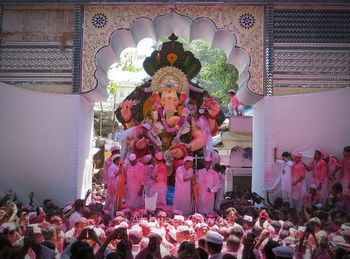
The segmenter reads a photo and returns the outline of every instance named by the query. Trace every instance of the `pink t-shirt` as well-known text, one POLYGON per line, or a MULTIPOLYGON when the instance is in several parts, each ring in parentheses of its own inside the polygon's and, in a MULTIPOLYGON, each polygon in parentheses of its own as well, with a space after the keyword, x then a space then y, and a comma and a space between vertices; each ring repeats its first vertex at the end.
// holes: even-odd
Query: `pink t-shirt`
POLYGON ((232 96, 231 95, 230 102, 232 106, 232 107, 237 108, 238 108, 238 107, 240 104, 237 97, 236 96, 236 95, 232 96))
POLYGON ((297 181, 297 180, 301 178, 305 178, 305 167, 303 163, 301 162, 294 164, 292 168, 292 181, 293 183, 297 181))

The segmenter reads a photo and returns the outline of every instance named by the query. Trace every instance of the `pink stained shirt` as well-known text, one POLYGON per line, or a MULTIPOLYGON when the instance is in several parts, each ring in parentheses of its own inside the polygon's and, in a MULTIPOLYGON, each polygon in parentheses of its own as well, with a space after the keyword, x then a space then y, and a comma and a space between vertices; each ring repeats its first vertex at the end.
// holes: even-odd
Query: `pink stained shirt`
POLYGON ((220 188, 220 182, 219 177, 217 172, 210 168, 209 170, 208 170, 204 168, 198 171, 199 194, 198 204, 197 208, 198 212, 202 214, 206 214, 213 211, 214 207, 215 194, 220 188), (210 192, 207 190, 210 189, 210 192))
POLYGON ((191 181, 184 181, 184 178, 191 177, 193 174, 193 168, 186 170, 184 166, 180 166, 176 171, 175 180, 175 188, 173 205, 173 209, 182 211, 184 215, 187 215, 191 213, 191 203, 192 199, 191 186, 191 181))
POLYGON ((319 161, 313 160, 311 167, 313 183, 318 185, 320 183, 325 184, 327 180, 328 174, 328 168, 326 163, 324 160, 320 159, 319 161))
POLYGON ((238 108, 240 104, 237 97, 236 96, 236 95, 232 96, 230 98, 230 104, 233 106, 231 107, 238 108))
POLYGON ((292 196, 300 199, 305 192, 305 171, 306 171, 304 164, 301 162, 297 163, 292 166, 292 173, 291 171, 292 177, 292 184, 299 180, 300 178, 304 178, 304 179, 297 184, 296 185, 292 185, 292 196))
POLYGON ((164 163, 162 162, 160 163, 156 163, 155 165, 154 178, 158 179, 157 180, 157 181, 152 180, 152 191, 153 193, 157 192, 158 194, 157 200, 157 204, 161 204, 166 205, 167 182, 167 176, 168 172, 166 167, 164 163))
POLYGON ((146 184, 145 183, 146 168, 142 163, 138 162, 137 163, 134 167, 130 164, 128 164, 126 168, 126 192, 125 199, 128 206, 128 207, 133 208, 139 208, 143 206, 144 204, 144 199, 142 195, 138 196, 139 191, 141 190, 141 186, 146 184))
POLYGON ((108 195, 112 196, 116 194, 116 187, 118 180, 118 167, 116 164, 112 163, 111 163, 107 171, 107 176, 108 182, 107 180, 108 186, 107 190, 108 194, 108 195))

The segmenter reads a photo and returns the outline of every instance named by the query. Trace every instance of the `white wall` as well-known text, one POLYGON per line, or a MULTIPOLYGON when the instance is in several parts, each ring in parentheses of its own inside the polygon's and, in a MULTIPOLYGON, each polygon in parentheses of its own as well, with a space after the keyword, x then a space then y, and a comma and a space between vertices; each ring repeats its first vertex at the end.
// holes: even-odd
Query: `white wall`
POLYGON ((52 199, 57 205, 63 205, 69 200, 73 200, 84 195, 86 189, 91 187, 91 166, 90 153, 93 117, 93 103, 78 95, 64 95, 35 92, 10 86, 0 83, 0 197, 9 189, 16 192, 20 200, 26 202, 31 191, 35 191, 35 202, 40 203, 47 198, 52 199))
POLYGON ((329 153, 341 156, 343 147, 350 144, 350 87, 341 89, 312 94, 266 97, 253 106, 253 171, 252 190, 262 195, 266 187, 270 187, 276 178, 276 170, 273 169, 273 148, 277 145, 280 153, 285 150, 290 152, 299 151, 304 155, 305 160, 312 157, 315 148, 319 148, 329 153))

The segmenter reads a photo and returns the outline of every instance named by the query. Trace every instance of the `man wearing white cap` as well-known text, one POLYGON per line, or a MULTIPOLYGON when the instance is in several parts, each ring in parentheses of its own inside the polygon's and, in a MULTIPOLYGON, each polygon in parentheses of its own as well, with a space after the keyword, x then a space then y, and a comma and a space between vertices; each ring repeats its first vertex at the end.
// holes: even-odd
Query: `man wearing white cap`
POLYGON ((126 168, 126 195, 125 199, 127 204, 129 208, 141 208, 144 204, 144 199, 142 195, 145 183, 146 168, 142 163, 138 162, 134 153, 133 153, 128 156, 129 162, 126 168))
POLYGON ((216 171, 211 168, 212 159, 210 157, 206 157, 204 163, 204 168, 200 169, 198 172, 199 194, 197 210, 199 213, 206 214, 213 211, 214 208, 215 194, 220 188, 220 184, 219 177, 216 171))
POLYGON ((114 215, 116 202, 116 187, 118 180, 119 172, 120 154, 116 154, 111 157, 112 162, 108 169, 107 174, 108 180, 107 197, 105 205, 105 209, 109 209, 111 211, 111 215, 114 215))
POLYGON ((113 161, 112 160, 112 156, 118 154, 120 154, 120 148, 116 146, 114 146, 110 149, 111 153, 111 156, 107 159, 105 160, 103 170, 103 182, 107 189, 108 183, 108 169, 110 165, 111 165, 113 161))
POLYGON ((189 241, 190 234, 188 226, 183 225, 179 225, 181 226, 178 226, 175 232, 176 238, 176 243, 174 247, 170 252, 170 254, 174 256, 178 256, 178 250, 182 242, 187 241, 189 241))
POLYGON ((181 210, 185 216, 191 213, 191 201, 192 197, 191 192, 191 181, 195 179, 196 175, 193 172, 193 157, 188 156, 184 158, 184 165, 177 168, 175 178, 175 188, 173 206, 173 210, 181 210))
POLYGON ((167 251, 164 251, 164 245, 162 250, 162 240, 163 238, 161 234, 156 230, 152 230, 148 236, 149 242, 148 241, 148 246, 141 250, 139 254, 135 257, 135 259, 152 258, 162 258, 163 254, 167 253, 167 251))
POLYGON ((223 241, 224 241, 224 237, 217 232, 215 231, 208 231, 205 237, 206 243, 206 250, 209 255, 208 259, 220 259, 222 258, 224 254, 222 253, 221 253, 223 241))
POLYGON ((288 258, 292 259, 295 251, 293 248, 285 246, 279 246, 272 249, 272 250, 275 256, 275 258, 288 258))
POLYGON ((177 242, 180 244, 184 241, 188 241, 189 239, 189 230, 188 226, 184 225, 181 225, 177 227, 176 238, 177 242))

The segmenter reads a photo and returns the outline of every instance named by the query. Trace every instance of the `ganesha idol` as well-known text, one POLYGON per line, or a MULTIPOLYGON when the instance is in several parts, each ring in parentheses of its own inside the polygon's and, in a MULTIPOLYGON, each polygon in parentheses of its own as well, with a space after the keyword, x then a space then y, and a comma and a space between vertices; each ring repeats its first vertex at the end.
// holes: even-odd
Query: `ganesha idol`
POLYGON ((216 134, 219 125, 223 120, 223 114, 218 103, 201 88, 193 84, 190 80, 198 74, 201 68, 199 60, 195 58, 191 52, 183 50, 182 44, 176 41, 177 37, 172 33, 169 42, 163 43, 162 49, 154 51, 151 56, 144 60, 144 69, 152 78, 147 82, 133 91, 119 107, 116 112, 118 120, 123 124, 124 130, 120 136, 122 148, 122 156, 124 160, 129 153, 136 153, 139 158, 149 153, 154 155, 156 152, 163 151, 167 160, 171 162, 174 168, 178 167, 181 163, 181 158, 189 154, 197 154, 207 156, 212 156, 213 147, 212 140, 212 135, 216 134))

